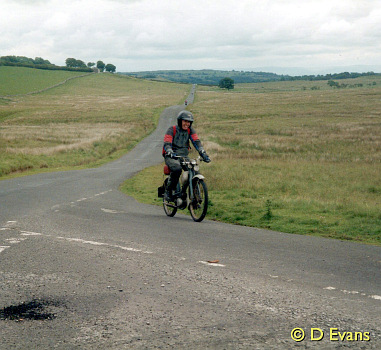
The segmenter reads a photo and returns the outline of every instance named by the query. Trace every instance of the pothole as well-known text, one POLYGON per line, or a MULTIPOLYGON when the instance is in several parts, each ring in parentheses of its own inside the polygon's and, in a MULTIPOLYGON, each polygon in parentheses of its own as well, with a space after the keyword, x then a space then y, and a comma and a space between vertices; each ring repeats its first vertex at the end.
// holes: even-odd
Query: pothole
POLYGON ((34 299, 29 302, 24 302, 18 305, 13 305, 0 309, 0 320, 13 320, 17 321, 30 320, 54 320, 57 316, 56 312, 58 311, 57 308, 63 305, 63 303, 55 300, 34 299))

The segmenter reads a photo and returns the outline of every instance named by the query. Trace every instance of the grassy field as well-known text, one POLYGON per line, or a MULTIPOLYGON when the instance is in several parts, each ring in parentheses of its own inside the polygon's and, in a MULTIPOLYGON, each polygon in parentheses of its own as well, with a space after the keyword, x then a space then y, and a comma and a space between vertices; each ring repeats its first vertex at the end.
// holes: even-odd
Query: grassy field
POLYGON ((65 80, 85 74, 86 73, 80 72, 58 71, 40 70, 22 67, 16 67, 0 66, 0 96, 25 94, 45 89, 55 85, 65 80))
MULTIPOLYGON (((346 89, 334 89, 328 86, 327 81, 317 82, 300 81, 237 85, 233 91, 226 92, 216 88, 198 87, 194 104, 188 107, 196 116, 195 127, 214 162, 203 166, 202 171, 206 177, 210 193, 211 203, 208 218, 227 222, 301 234, 309 234, 381 245, 381 77, 368 77, 339 82, 347 85, 346 89)), ((126 182, 123 186, 124 191, 148 203, 161 203, 153 199, 162 179, 162 166, 144 170, 139 176, 126 182)))
MULTIPOLYGON (((42 93, 25 96, 6 97, 0 98, 0 177, 12 174, 80 166, 92 166, 115 158, 130 149, 143 137, 154 129, 159 116, 165 107, 182 102, 190 90, 190 86, 146 81, 106 73, 104 74, 91 74, 84 77, 72 80, 60 86, 42 93)), ((17 76, 18 83, 9 86, 9 90, 3 90, 4 95, 26 93, 55 84, 72 76, 72 72, 47 71, 16 67, 0 67, 3 81, 10 81, 10 76, 17 76), (40 82, 36 85, 29 85, 30 81, 40 82)))
MULTIPOLYGON (((217 88, 197 86, 195 103, 188 107, 196 116, 195 127, 214 162, 202 166, 210 192, 210 208, 207 218, 227 222, 301 234, 309 234, 381 245, 381 77, 364 77, 348 81, 339 81, 347 88, 335 89, 329 87, 326 81, 316 82, 301 81, 235 85, 234 91, 224 91, 217 88)), ((154 82, 108 74, 91 74, 38 94, 8 97, 4 96, 23 94, 54 85, 77 73, 35 70, 26 68, 0 67, 2 95, 0 99, 0 178, 21 174, 59 169, 93 166, 118 157, 130 149, 143 137, 154 129, 161 111, 168 106, 181 103, 191 90, 189 85, 154 82), (12 74, 18 76, 15 83, 4 86, 3 82, 9 82, 12 74), (30 81, 40 82, 28 85, 30 81)), ((163 178, 161 165, 145 170, 122 186, 122 190, 144 202, 162 205, 156 197, 157 189, 163 178)))

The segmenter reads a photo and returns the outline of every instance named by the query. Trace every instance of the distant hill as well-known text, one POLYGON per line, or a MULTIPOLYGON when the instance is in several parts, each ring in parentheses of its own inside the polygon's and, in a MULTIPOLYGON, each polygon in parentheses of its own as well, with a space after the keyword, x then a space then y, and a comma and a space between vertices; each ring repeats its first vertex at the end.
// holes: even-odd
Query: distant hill
POLYGON ((282 76, 274 73, 258 72, 229 71, 211 70, 161 70, 159 71, 149 71, 126 73, 120 73, 132 76, 147 79, 162 80, 182 83, 186 83, 210 85, 218 85, 220 80, 226 77, 232 78, 235 83, 251 83, 273 81, 281 80, 282 76))
POLYGON ((274 73, 264 72, 243 71, 203 70, 160 70, 156 71, 146 71, 126 73, 119 73, 139 78, 164 81, 168 81, 180 83, 186 83, 208 85, 218 85, 221 79, 228 77, 233 79, 235 84, 242 83, 254 83, 274 81, 283 81, 306 80, 312 81, 315 80, 326 80, 341 79, 356 78, 361 76, 376 75, 374 72, 360 73, 351 73, 347 72, 335 74, 317 75, 307 75, 299 76, 279 75, 274 73))

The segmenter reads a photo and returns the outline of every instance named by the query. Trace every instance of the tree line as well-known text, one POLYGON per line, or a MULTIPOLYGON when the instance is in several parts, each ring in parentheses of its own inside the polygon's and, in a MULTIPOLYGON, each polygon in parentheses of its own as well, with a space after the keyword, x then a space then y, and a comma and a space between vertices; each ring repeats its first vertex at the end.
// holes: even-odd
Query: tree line
POLYGON ((89 72, 93 72, 95 65, 98 70, 102 72, 106 71, 113 73, 116 71, 116 66, 112 64, 106 64, 100 60, 96 62, 98 63, 89 62, 86 64, 81 60, 73 58, 67 58, 65 62, 66 66, 58 66, 40 57, 37 57, 34 59, 23 56, 0 56, 0 66, 16 66, 32 68, 50 70, 63 70, 74 71, 89 72))
POLYGON ((311 81, 328 80, 330 81, 336 79, 334 80, 347 79, 352 79, 360 77, 378 75, 372 71, 364 73, 359 73, 355 72, 355 73, 346 72, 330 74, 322 75, 313 75, 293 76, 283 75, 281 79, 283 81, 289 81, 302 80, 311 81))
POLYGON ((88 62, 86 65, 82 60, 80 60, 73 58, 67 58, 65 62, 67 67, 74 68, 89 68, 91 69, 96 66, 97 69, 102 72, 106 71, 109 72, 114 73, 116 70, 116 66, 110 63, 106 64, 102 61, 101 60, 97 61, 97 63, 92 62, 88 62))

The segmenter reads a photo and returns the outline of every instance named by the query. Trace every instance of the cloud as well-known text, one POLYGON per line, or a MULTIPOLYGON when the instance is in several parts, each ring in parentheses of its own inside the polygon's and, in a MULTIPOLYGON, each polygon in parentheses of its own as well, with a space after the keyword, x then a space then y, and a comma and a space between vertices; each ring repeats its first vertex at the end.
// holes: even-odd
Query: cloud
POLYGON ((321 66, 364 64, 378 64, 381 60, 381 3, 370 0, 260 0, 256 1, 210 0, 177 1, 173 0, 91 0, 38 0, 34 1, 12 0, 3 0, 0 18, 2 25, 0 31, 0 51, 3 56, 8 54, 43 57, 57 64, 64 64, 66 57, 74 57, 88 62, 100 59, 116 65, 119 72, 128 70, 224 68, 239 69, 246 67, 273 66, 321 66))

